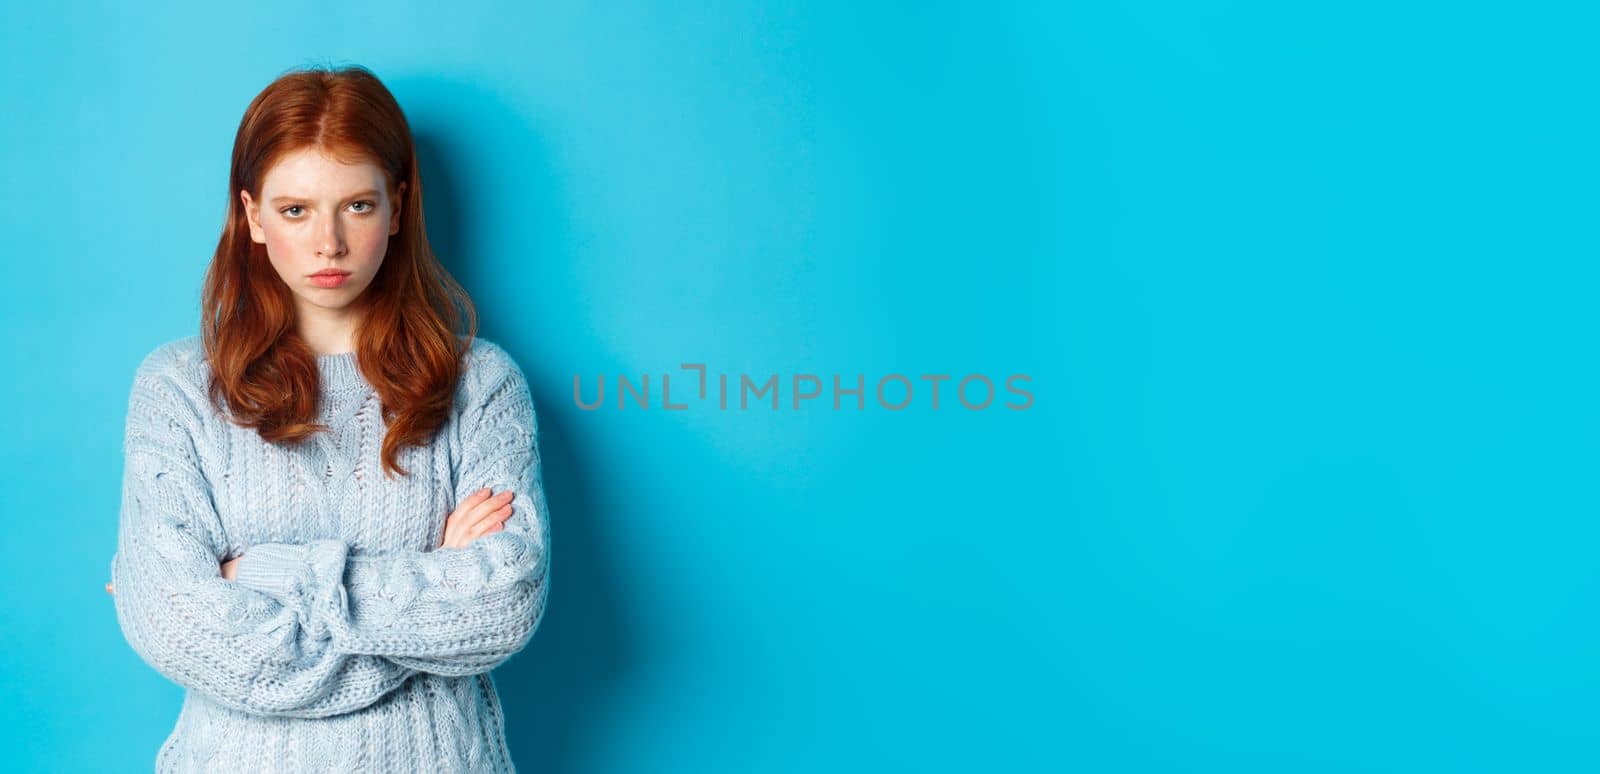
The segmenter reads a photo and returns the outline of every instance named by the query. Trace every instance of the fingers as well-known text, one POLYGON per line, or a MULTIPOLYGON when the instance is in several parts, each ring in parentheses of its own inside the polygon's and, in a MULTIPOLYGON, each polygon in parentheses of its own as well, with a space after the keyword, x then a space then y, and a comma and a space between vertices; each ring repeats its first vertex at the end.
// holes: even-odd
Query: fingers
POLYGON ((510 501, 514 492, 507 490, 483 501, 472 508, 463 521, 463 534, 468 541, 483 534, 483 531, 510 513, 510 501))
POLYGON ((491 493, 491 489, 483 488, 473 493, 463 500, 447 518, 443 542, 443 546, 452 546, 463 534, 465 526, 465 517, 476 506, 488 499, 491 493))
POLYGON ((515 492, 508 490, 490 497, 490 490, 486 488, 474 493, 463 501, 447 519, 442 547, 463 547, 478 537, 493 531, 513 512, 510 502, 515 492))
POLYGON ((504 493, 504 504, 479 520, 469 533, 473 540, 502 527, 505 520, 513 514, 513 508, 510 502, 513 494, 509 491, 504 493))
POLYGON ((108 594, 114 594, 114 585, 109 582, 105 584, 105 589, 108 594))

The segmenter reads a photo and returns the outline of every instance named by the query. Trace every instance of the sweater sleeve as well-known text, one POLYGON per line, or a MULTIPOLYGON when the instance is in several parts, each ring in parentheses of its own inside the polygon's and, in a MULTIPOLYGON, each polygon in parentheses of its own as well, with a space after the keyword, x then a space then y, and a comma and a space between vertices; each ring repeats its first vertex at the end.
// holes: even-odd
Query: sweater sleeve
POLYGON ((474 391, 457 424, 462 452, 451 501, 458 503, 477 489, 512 490, 511 511, 502 530, 479 537, 465 547, 366 553, 351 552, 342 540, 318 540, 305 543, 268 543, 247 548, 238 566, 238 582, 284 598, 306 597, 316 602, 312 623, 331 636, 330 648, 341 653, 383 656, 415 670, 455 676, 488 672, 525 647, 541 620, 547 596, 549 523, 537 443, 537 424, 528 384, 515 363, 501 353, 489 384, 474 391))
POLYGON ((285 601, 222 578, 219 571, 226 540, 196 444, 203 427, 196 396, 177 385, 173 376, 153 366, 154 354, 140 368, 131 391, 124 447, 125 458, 117 548, 111 563, 115 607, 121 631, 137 655, 164 676, 236 710, 265 715, 308 718, 323 717, 356 710, 380 700, 419 670, 379 657, 354 654, 333 648, 333 634, 311 613, 322 602, 306 595, 285 601))

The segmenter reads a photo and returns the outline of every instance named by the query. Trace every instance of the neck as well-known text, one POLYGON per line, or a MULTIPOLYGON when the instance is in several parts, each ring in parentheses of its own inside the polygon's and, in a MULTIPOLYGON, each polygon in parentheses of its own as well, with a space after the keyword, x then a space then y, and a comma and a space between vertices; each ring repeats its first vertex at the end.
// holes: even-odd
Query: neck
POLYGON ((315 355, 343 354, 354 350, 355 332, 361 318, 360 313, 350 307, 331 309, 306 305, 298 310, 297 332, 315 355))

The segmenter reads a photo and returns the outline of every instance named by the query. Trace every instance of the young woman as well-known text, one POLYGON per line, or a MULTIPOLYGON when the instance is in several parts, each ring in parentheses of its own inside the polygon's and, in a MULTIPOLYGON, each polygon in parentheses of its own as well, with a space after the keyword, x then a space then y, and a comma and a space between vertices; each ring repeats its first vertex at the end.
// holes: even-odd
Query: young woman
POLYGON ((549 532, 532 402, 525 376, 502 348, 477 336, 472 302, 435 259, 425 237, 421 184, 409 125, 391 93, 363 67, 293 71, 270 84, 249 105, 234 140, 227 219, 203 288, 201 334, 165 343, 144 358, 133 380, 126 427, 122 510, 110 585, 122 633, 144 662, 188 690, 175 727, 155 756, 157 771, 511 772, 502 709, 490 671, 526 646, 543 616, 549 567, 549 532))

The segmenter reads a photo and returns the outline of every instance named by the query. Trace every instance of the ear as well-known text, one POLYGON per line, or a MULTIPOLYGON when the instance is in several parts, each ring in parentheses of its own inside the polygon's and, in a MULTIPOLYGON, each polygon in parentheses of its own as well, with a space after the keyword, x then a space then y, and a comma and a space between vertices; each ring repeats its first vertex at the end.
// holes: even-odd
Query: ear
POLYGON ((241 189, 240 194, 253 242, 265 244, 265 236, 259 220, 259 209, 247 190, 241 189))
POLYGON ((398 185, 396 195, 391 202, 391 221, 389 235, 394 235, 399 232, 401 224, 401 217, 402 205, 404 201, 407 185, 405 181, 401 181, 398 185))

